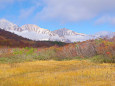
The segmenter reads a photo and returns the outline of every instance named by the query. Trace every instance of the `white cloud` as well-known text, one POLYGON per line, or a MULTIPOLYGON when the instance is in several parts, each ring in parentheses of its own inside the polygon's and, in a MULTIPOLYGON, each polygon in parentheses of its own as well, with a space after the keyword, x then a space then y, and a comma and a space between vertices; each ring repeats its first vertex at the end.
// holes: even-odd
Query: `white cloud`
POLYGON ((20 15, 19 18, 23 19, 27 18, 34 12, 36 7, 32 7, 27 9, 23 9, 20 11, 20 15))
MULTIPOLYGON (((65 22, 71 22, 84 20, 88 20, 96 17, 97 16, 104 15, 115 14, 115 10, 114 12, 115 6, 115 0, 0 0, 0 8, 4 7, 8 7, 9 5, 15 3, 13 2, 17 2, 17 1, 22 3, 23 1, 27 2, 31 2, 33 6, 34 7, 32 7, 25 9, 26 8, 22 9, 21 8, 20 17, 21 18, 26 18, 32 14, 36 15, 36 19, 39 20, 37 19, 46 20, 51 20, 55 21, 56 20, 60 21, 64 23, 65 22), (43 6, 43 9, 39 10, 38 9, 39 6, 43 6), (38 13, 36 14, 33 12, 38 11, 38 13)), ((109 20, 114 21, 113 19, 109 18, 104 20, 108 21, 107 20, 109 21, 111 21, 109 20)))
POLYGON ((115 25, 115 16, 102 16, 102 17, 96 20, 95 23, 96 24, 102 24, 107 23, 115 25))
POLYGON ((33 1, 31 1, 32 7, 29 8, 24 8, 20 10, 20 15, 19 16, 20 19, 25 19, 29 17, 32 15, 33 18, 35 17, 33 15, 35 15, 35 13, 34 13, 37 9, 38 8, 42 5, 40 2, 37 2, 38 0, 33 0, 33 1), (32 14, 34 14, 32 15, 32 14))
POLYGON ((49 20, 55 20, 57 19, 61 21, 65 21, 67 22, 74 21, 87 20, 95 17, 96 16, 101 15, 99 14, 104 14, 113 12, 115 8, 115 0, 44 0, 44 2, 46 5, 41 12, 38 12, 37 17, 42 19, 49 20))

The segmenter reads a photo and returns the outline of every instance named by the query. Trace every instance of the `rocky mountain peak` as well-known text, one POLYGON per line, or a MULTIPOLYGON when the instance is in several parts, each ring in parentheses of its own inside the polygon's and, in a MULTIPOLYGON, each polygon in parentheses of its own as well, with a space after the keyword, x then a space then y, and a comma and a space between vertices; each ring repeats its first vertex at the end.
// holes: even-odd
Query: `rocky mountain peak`
POLYGON ((65 28, 61 28, 63 29, 59 29, 54 31, 53 32, 57 34, 61 37, 65 36, 65 35, 69 36, 82 35, 86 35, 84 34, 75 32, 71 30, 65 28))
POLYGON ((32 24, 26 24, 24 25, 21 27, 23 30, 27 30, 31 32, 32 31, 33 31, 39 34, 47 34, 51 36, 57 35, 47 29, 41 28, 39 26, 32 24))
POLYGON ((20 27, 15 24, 14 24, 9 21, 4 19, 0 19, 0 28, 6 30, 12 30, 21 32, 22 30, 20 27))

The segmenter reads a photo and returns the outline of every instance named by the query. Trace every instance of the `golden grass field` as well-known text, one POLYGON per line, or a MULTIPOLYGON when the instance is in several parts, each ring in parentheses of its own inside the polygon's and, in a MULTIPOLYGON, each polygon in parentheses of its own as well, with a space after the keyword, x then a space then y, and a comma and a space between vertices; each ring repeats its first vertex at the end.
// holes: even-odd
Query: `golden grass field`
POLYGON ((54 61, 50 60, 52 61, 42 61, 30 62, 20 63, 4 64, 0 64, 0 86, 115 86, 115 64, 104 63, 102 64, 97 63, 93 63, 89 61, 84 60, 80 61, 79 60, 63 61, 54 61))

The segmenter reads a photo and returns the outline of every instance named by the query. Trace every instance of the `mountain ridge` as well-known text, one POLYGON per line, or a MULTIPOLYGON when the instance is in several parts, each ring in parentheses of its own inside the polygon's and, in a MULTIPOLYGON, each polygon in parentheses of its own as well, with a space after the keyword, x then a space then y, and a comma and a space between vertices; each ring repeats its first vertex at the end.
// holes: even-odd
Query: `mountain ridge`
POLYGON ((89 35, 81 33, 78 33, 74 31, 70 30, 66 28, 59 29, 57 30, 51 31, 47 29, 42 28, 34 24, 28 24, 22 25, 20 28, 18 25, 14 24, 11 22, 7 20, 3 19, 1 19, 0 22, 0 28, 4 29, 5 30, 16 34, 25 38, 26 38, 37 41, 56 41, 67 42, 71 42, 84 41, 92 39, 101 38, 105 36, 108 36, 113 37, 115 33, 114 34, 109 32, 106 32, 106 35, 104 32, 95 34, 96 35, 89 35))
POLYGON ((63 29, 54 30, 53 32, 59 35, 59 36, 70 35, 85 35, 87 34, 78 33, 73 31, 66 28, 61 28, 63 29))

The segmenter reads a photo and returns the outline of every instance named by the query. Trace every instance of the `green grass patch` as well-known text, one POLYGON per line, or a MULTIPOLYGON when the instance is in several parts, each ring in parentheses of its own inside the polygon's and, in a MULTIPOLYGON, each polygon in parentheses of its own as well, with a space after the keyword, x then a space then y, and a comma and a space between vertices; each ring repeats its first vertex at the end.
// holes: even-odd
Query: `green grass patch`
POLYGON ((96 55, 98 56, 95 56, 89 59, 93 62, 100 63, 115 63, 115 57, 112 57, 112 58, 101 55, 96 55))

